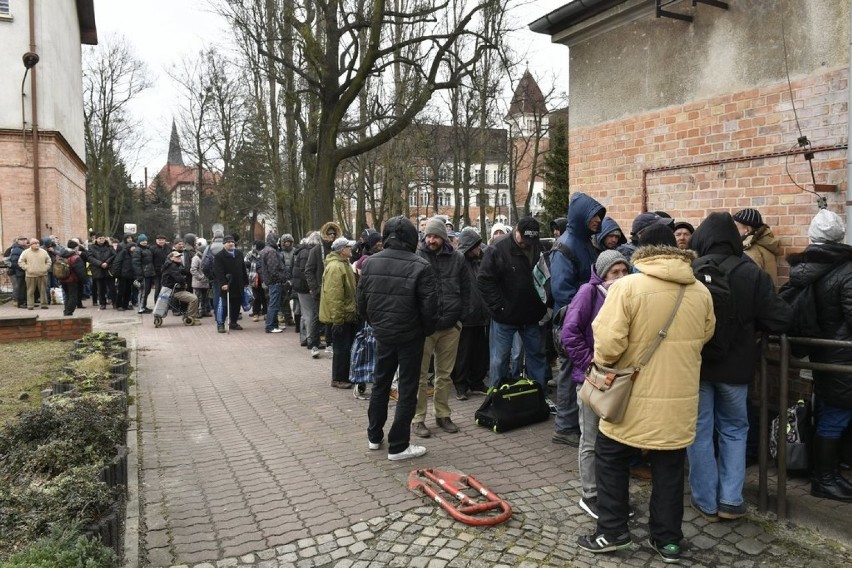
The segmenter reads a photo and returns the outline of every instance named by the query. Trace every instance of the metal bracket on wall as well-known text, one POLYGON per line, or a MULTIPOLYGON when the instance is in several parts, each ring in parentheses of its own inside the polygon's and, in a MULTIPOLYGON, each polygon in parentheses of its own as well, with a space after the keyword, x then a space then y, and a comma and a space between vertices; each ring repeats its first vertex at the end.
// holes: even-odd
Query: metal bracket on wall
MULTIPOLYGON (((666 10, 667 7, 682 0, 656 0, 656 18, 665 17, 690 22, 694 19, 692 15, 683 14, 666 10)), ((717 0, 692 0, 692 6, 694 7, 699 3, 727 10, 729 8, 728 3, 717 0)))

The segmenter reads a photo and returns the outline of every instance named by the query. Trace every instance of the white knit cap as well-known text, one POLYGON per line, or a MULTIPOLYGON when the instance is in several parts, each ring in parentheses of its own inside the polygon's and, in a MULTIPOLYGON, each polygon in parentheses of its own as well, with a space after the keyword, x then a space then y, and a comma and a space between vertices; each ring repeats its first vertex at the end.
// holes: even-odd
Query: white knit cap
POLYGON ((840 216, 826 209, 821 209, 815 216, 811 222, 808 231, 808 236, 811 242, 817 244, 842 241, 845 235, 845 226, 840 216))

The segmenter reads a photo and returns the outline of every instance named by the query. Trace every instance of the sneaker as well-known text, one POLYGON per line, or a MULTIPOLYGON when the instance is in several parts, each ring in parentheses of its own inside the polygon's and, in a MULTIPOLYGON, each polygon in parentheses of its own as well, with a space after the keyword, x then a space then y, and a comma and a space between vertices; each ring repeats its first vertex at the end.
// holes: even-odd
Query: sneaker
POLYGON ((244 329, 240 324, 236 323, 235 324, 231 324, 229 325, 229 329, 234 330, 242 330, 244 329))
POLYGON ((380 440, 380 441, 376 443, 368 441, 368 449, 371 450, 378 450, 382 447, 383 440, 380 440))
POLYGON ((545 398, 545 402, 546 402, 549 408, 550 414, 554 416, 557 414, 557 409, 556 405, 553 401, 548 398, 545 398))
POLYGON ((728 505, 723 503, 719 503, 718 514, 719 519, 726 519, 731 520, 738 519, 746 515, 747 511, 747 503, 744 502, 739 505, 728 505))
POLYGON ((426 453, 426 448, 421 446, 414 445, 410 445, 402 452, 396 453, 394 454, 388 453, 388 460, 392 461, 396 461, 410 459, 422 456, 426 453))
POLYGON ((424 438, 428 438, 431 436, 431 432, 424 422, 417 422, 412 424, 411 433, 419 437, 424 438))
POLYGON ((457 433, 459 430, 458 426, 454 424, 450 417, 436 417, 436 424, 443 430, 448 433, 457 433))
POLYGON ((280 328, 273 328, 265 331, 267 332, 265 333, 282 333, 284 330, 280 328))
POLYGON ((551 438, 552 443, 563 444, 573 447, 579 447, 580 435, 579 433, 571 432, 555 432, 551 438))
POLYGON ((348 381, 332 381, 330 385, 334 388, 343 389, 348 389, 353 387, 353 383, 352 383, 348 381))
POLYGON ((368 398, 366 394, 366 383, 359 383, 355 385, 353 391, 353 395, 355 399, 364 400, 368 398))
POLYGON ((658 553, 664 563, 678 563, 681 555, 681 550, 679 545, 673 543, 664 545, 660 545, 651 537, 648 538, 648 545, 658 553))
POLYGON ((311 348, 311 354, 312 358, 317 359, 319 358, 320 353, 319 349, 315 346, 311 348))
POLYGON ((594 519, 597 520, 599 515, 598 516, 597 496, 593 497, 587 498, 584 497, 580 499, 579 505, 581 509, 594 519))
POLYGON ((617 536, 607 535, 602 533, 598 534, 585 535, 578 538, 577 545, 582 549, 592 553, 598 553, 613 552, 629 548, 633 545, 629 532, 617 536))
POLYGON ((333 355, 333 350, 331 346, 326 346, 326 347, 324 350, 325 353, 331 355, 333 355))
POLYGON ((468 400, 468 396, 467 392, 457 392, 456 398, 460 401, 468 400))
POLYGON ((700 507, 695 501, 693 497, 690 497, 690 503, 691 507, 705 520, 712 523, 720 521, 719 515, 716 513, 710 513, 703 510, 700 507))
POLYGON ((260 318, 260 316, 258 315, 254 315, 253 314, 252 319, 254 322, 258 322, 260 318))
POLYGON ((226 333, 226 330, 224 325, 217 325, 217 332, 220 333, 226 333))

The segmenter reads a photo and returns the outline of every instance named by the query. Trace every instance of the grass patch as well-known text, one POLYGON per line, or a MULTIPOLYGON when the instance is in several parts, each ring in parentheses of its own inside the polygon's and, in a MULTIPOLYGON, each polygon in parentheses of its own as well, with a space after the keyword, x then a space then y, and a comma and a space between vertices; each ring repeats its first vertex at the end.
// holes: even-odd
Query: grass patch
POLYGON ((72 346, 70 341, 56 341, 32 340, 4 344, 0 349, 0 428, 21 412, 38 407, 41 403, 41 390, 50 386, 51 382, 59 373, 62 367, 68 364, 72 346), (30 397, 26 400, 20 400, 21 393, 27 393, 30 397))

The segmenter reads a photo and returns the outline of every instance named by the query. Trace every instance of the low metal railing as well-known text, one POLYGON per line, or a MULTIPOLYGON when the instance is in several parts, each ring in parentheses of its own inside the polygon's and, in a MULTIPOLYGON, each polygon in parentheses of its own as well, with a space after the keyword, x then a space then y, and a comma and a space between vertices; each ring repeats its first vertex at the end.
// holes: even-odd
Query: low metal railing
POLYGON ((777 441, 777 465, 776 512, 779 520, 786 519, 786 494, 787 472, 786 468, 787 440, 783 426, 786 422, 786 413, 789 403, 789 388, 788 379, 789 369, 804 369, 835 372, 852 373, 852 365, 817 363, 795 357, 791 355, 790 345, 797 345, 819 347, 840 347, 852 349, 852 341, 835 340, 782 336, 768 336, 764 335, 762 339, 759 386, 760 400, 759 471, 759 484, 758 507, 761 512, 765 512, 768 508, 769 424, 769 414, 768 363, 778 364, 780 377, 778 399, 779 417, 779 433, 777 441), (779 345, 779 351, 769 350, 770 343, 779 345))

